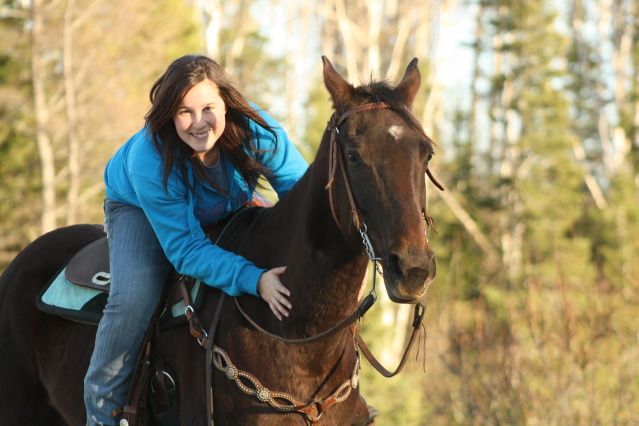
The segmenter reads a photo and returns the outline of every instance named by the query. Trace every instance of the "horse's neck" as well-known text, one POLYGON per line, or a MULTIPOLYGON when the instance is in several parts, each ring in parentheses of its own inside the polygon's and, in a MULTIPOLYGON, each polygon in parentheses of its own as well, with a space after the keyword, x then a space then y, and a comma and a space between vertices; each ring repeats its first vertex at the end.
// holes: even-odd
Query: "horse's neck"
MULTIPOLYGON (((290 273, 288 282, 291 287, 294 321, 297 326, 305 329, 299 331, 307 334, 324 330, 352 312, 357 304, 357 296, 363 280, 367 263, 357 231, 346 221, 342 221, 342 231, 335 224, 331 211, 325 186, 328 179, 328 156, 323 145, 308 171, 287 197, 275 206, 272 214, 283 215, 287 218, 287 228, 295 231, 290 239, 283 243, 289 246, 282 248, 295 256, 289 256, 295 264, 287 264, 290 273)), ((338 217, 348 218, 348 202, 339 186, 344 184, 341 175, 335 178, 334 202, 338 217)))

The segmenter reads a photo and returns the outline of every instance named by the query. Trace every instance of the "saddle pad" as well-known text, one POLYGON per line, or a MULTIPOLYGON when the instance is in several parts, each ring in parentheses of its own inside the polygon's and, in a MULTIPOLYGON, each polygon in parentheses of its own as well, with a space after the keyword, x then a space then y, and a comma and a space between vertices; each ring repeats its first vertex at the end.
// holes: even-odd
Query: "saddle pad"
MULTIPOLYGON (((54 279, 41 291, 36 301, 37 307, 43 312, 62 317, 73 321, 91 325, 97 325, 100 319, 109 294, 97 289, 79 286, 71 282, 66 278, 66 266, 55 275, 54 279)), ((161 328, 166 329, 186 322, 184 315, 185 306, 182 299, 174 304, 161 315, 161 328)), ((205 286, 198 280, 191 288, 191 299, 196 310, 201 306, 205 286)))

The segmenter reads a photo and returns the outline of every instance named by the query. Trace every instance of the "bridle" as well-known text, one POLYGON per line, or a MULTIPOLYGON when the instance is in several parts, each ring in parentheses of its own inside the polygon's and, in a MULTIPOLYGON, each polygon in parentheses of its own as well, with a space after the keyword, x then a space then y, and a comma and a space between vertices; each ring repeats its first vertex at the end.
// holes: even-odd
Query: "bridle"
MULTIPOLYGON (((379 275, 384 276, 380 264, 381 258, 377 257, 368 234, 368 228, 357 206, 344 162, 344 153, 338 139, 340 133, 339 128, 348 118, 355 114, 378 109, 394 109, 388 103, 379 101, 364 104, 351 108, 338 116, 336 111, 331 117, 327 126, 330 133, 329 148, 329 157, 328 180, 325 188, 328 192, 330 210, 337 227, 342 230, 335 209, 335 203, 333 197, 333 187, 338 166, 344 180, 353 225, 358 230, 366 253, 369 259, 374 264, 374 269, 379 275)), ((363 299, 355 310, 347 317, 328 329, 310 337, 295 339, 285 338, 267 331, 253 320, 242 307, 238 298, 234 298, 237 309, 248 322, 261 333, 285 343, 294 344, 310 343, 328 337, 361 318, 370 309, 377 299, 376 288, 376 278, 377 274, 373 274, 372 288, 368 295, 363 299)), ((417 130, 421 130, 421 127, 407 108, 403 112, 417 130)), ((415 318, 420 317, 417 327, 421 324, 424 308, 419 302, 415 309, 415 318)), ((438 188, 444 189, 428 170, 427 174, 438 188)), ((424 211, 425 220, 428 227, 429 222, 424 211)), ((429 139, 422 130, 425 138, 429 139)), ((391 377, 400 371, 396 371, 391 377)))
MULTIPOLYGON (((306 420, 311 423, 316 422, 329 407, 345 400, 353 389, 358 386, 359 374, 359 349, 364 354, 374 368, 385 377, 392 377, 402 371, 423 320, 425 309, 421 303, 416 303, 412 325, 413 330, 398 366, 392 372, 383 367, 370 351, 357 330, 353 329, 357 361, 352 375, 332 394, 323 399, 304 402, 288 394, 280 392, 273 392, 262 386, 258 379, 249 373, 237 369, 223 350, 215 345, 213 341, 224 297, 222 293, 214 318, 208 333, 204 330, 190 302, 190 298, 182 279, 181 286, 186 307, 185 313, 189 323, 191 333, 207 351, 207 367, 212 363, 226 374, 227 378, 234 381, 241 390, 280 411, 287 412, 297 412, 304 415, 306 420), (246 381, 253 387, 246 387, 246 381)), ((362 112, 379 109, 394 109, 387 102, 371 102, 350 109, 338 116, 336 111, 329 120, 328 127, 330 132, 328 181, 325 188, 328 192, 329 203, 331 214, 338 228, 342 229, 336 214, 333 193, 336 172, 339 167, 343 177, 353 225, 359 232, 366 254, 374 266, 372 288, 368 295, 362 299, 357 308, 347 317, 328 329, 312 336, 301 338, 286 338, 267 331, 253 320, 242 307, 237 297, 234 298, 235 306, 246 321, 259 332, 272 338, 288 344, 303 344, 317 341, 328 337, 359 320, 373 305, 377 299, 376 288, 376 274, 384 275, 380 264, 381 258, 376 256, 368 234, 368 229, 358 208, 353 193, 344 162, 344 152, 338 140, 340 125, 353 115, 362 112)), ((212 425, 212 395, 209 379, 206 384, 209 391, 207 399, 207 409, 212 425)), ((418 130, 422 128, 407 108, 403 113, 418 130)), ((431 180, 440 190, 444 189, 427 168, 427 174, 431 180)), ((424 210, 423 212, 427 228, 430 223, 424 210)))
MULTIPOLYGON (((351 184, 344 163, 344 156, 343 149, 338 141, 340 133, 339 126, 351 116, 357 113, 378 109, 396 109, 385 102, 378 101, 361 105, 350 109, 338 116, 336 111, 331 117, 328 123, 328 128, 330 132, 329 149, 329 166, 328 181, 325 187, 328 191, 330 210, 335 223, 341 231, 341 227, 335 211, 335 204, 333 198, 333 185, 338 164, 344 179, 350 210, 353 225, 360 233, 364 242, 365 247, 371 261, 375 260, 370 241, 367 235, 367 227, 363 220, 354 198, 351 184)), ((401 106, 402 117, 408 120, 413 127, 421 133, 424 138, 432 144, 432 140, 425 134, 420 125, 407 107, 401 106)), ((443 191, 444 189, 434 176, 427 166, 426 174, 434 185, 439 189, 443 191)), ((422 212, 427 223, 427 227, 431 225, 432 218, 430 221, 424 209, 422 212)))
MULTIPOLYGON (((325 187, 328 192, 330 210, 336 225, 341 231, 341 227, 335 211, 335 204, 333 198, 333 185, 335 181, 335 176, 338 164, 342 173, 345 183, 352 221, 355 228, 361 231, 362 227, 361 215, 355 201, 344 163, 344 157, 343 150, 338 141, 338 137, 340 133, 339 127, 346 119, 355 114, 361 112, 378 109, 387 109, 391 106, 384 102, 375 102, 361 105, 348 110, 339 116, 334 113, 328 123, 328 128, 330 132, 329 149, 329 162, 328 181, 325 187)), ((363 227, 367 227, 364 223, 363 227)))

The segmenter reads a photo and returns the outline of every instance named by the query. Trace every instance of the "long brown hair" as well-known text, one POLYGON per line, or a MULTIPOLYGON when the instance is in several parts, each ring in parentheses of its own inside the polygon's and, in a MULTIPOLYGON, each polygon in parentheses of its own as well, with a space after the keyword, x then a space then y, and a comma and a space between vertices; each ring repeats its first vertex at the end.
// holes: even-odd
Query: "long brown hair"
POLYGON ((226 127, 216 144, 229 158, 249 185, 256 186, 261 174, 267 174, 268 170, 246 152, 258 152, 253 142, 254 136, 250 130, 248 119, 252 120, 273 134, 276 141, 276 134, 260 115, 252 108, 238 90, 233 86, 229 77, 218 63, 204 55, 186 55, 173 61, 164 73, 153 85, 150 92, 151 107, 145 117, 146 123, 152 135, 153 141, 163 160, 163 177, 165 189, 172 169, 176 167, 186 187, 194 191, 186 171, 186 163, 190 162, 198 178, 206 180, 214 186, 216 185, 207 178, 203 165, 195 155, 193 149, 181 141, 177 133, 173 119, 179 105, 185 95, 193 86, 207 79, 216 84, 220 95, 226 106, 226 127))

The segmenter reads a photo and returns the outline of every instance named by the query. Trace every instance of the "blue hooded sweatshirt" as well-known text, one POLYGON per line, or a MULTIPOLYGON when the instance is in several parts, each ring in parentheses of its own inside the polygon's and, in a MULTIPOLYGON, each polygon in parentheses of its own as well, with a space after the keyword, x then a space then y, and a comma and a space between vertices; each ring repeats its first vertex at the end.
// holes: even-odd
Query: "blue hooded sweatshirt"
MULTIPOLYGON (((253 197, 254 188, 249 186, 240 173, 225 155, 220 155, 228 184, 228 194, 221 193, 203 181, 194 179, 194 171, 187 161, 188 180, 196 185, 193 193, 186 187, 175 168, 169 175, 165 190, 163 178, 163 163, 148 128, 143 128, 129 139, 115 154, 108 163, 104 174, 107 198, 141 208, 146 215, 168 259, 178 273, 196 278, 233 296, 246 293, 258 296, 257 287, 260 276, 265 270, 256 266, 243 257, 225 250, 212 243, 206 236, 202 227, 222 219, 240 208, 253 197)), ((271 172, 268 180, 281 199, 305 172, 308 165, 279 124, 262 110, 255 108, 275 133, 276 137, 251 119, 248 126, 254 137, 253 143, 259 153, 248 153, 271 172)))

